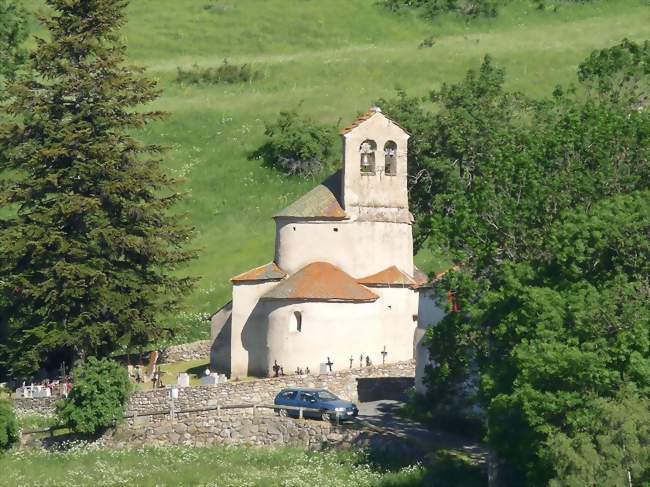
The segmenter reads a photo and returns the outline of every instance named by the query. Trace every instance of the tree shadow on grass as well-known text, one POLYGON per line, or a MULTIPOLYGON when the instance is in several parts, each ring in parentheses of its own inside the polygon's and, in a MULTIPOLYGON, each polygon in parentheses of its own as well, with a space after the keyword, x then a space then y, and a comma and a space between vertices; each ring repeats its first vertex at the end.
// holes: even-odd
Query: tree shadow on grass
POLYGON ((473 459, 462 453, 455 450, 440 450, 433 452, 428 452, 421 463, 406 449, 377 450, 370 448, 365 461, 370 464, 373 470, 383 473, 381 482, 377 485, 384 487, 487 487, 487 468, 485 464, 478 464, 473 459))

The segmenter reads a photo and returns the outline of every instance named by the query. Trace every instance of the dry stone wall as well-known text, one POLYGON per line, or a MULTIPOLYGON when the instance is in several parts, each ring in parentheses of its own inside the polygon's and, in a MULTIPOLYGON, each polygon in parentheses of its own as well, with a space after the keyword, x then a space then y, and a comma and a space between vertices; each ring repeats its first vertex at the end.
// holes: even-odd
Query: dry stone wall
POLYGON ((404 442, 402 438, 365 429, 357 424, 347 424, 337 425, 329 422, 294 419, 268 415, 249 417, 239 417, 231 415, 213 416, 207 417, 190 417, 156 423, 140 424, 131 420, 126 422, 113 431, 106 434, 99 442, 105 446, 120 448, 126 446, 157 446, 178 445, 200 447, 215 445, 236 445, 260 447, 265 446, 291 446, 317 450, 334 447, 382 448, 394 452, 396 448, 404 448, 404 442))
POLYGON ((55 404, 61 398, 51 397, 43 398, 23 398, 15 399, 13 402, 15 412, 19 415, 35 415, 50 416, 54 414, 55 410, 55 404))
MULTIPOLYGON (((329 375, 288 376, 240 382, 229 382, 213 386, 190 387, 179 389, 179 398, 174 401, 174 410, 192 409, 222 405, 271 403, 278 391, 287 387, 305 387, 326 388, 343 398, 358 402, 358 381, 370 378, 413 378, 415 371, 415 363, 410 361, 384 365, 350 369, 333 373, 329 375)), ((172 405, 167 388, 148 391, 142 391, 132 394, 126 413, 128 416, 140 414, 149 414, 160 411, 168 411, 172 405)), ((55 398, 39 398, 35 399, 14 399, 14 406, 18 414, 35 414, 50 415, 54 413, 55 398)), ((151 416, 142 420, 150 423, 164 421, 165 416, 151 416)), ((243 415, 242 411, 235 410, 227 413, 232 416, 243 415)), ((196 413, 191 414, 196 417, 196 413)))
POLYGON ((161 352, 160 363, 173 363, 182 361, 197 360, 205 359, 206 360, 210 359, 211 340, 203 340, 191 343, 173 346, 168 347, 161 352))
MULTIPOLYGON (((179 398, 174 400, 174 409, 178 410, 238 404, 249 404, 272 403, 275 396, 282 388, 293 387, 325 388, 345 399, 358 402, 358 379, 390 377, 414 378, 415 364, 412 360, 379 366, 350 369, 326 375, 318 375, 300 376, 296 375, 239 382, 229 382, 212 386, 191 387, 179 389, 179 398)), ((171 402, 169 390, 159 389, 150 391, 140 391, 132 395, 127 410, 127 415, 146 414, 170 409, 171 402)))

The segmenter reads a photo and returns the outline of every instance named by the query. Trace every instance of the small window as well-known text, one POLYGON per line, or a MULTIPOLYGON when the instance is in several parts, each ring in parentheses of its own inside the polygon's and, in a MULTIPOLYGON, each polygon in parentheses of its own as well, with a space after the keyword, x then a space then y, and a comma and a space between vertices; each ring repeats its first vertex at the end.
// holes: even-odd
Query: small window
POLYGON ((334 233, 335 232, 338 232, 338 228, 334 227, 336 228, 333 228, 334 233))
POLYGON ((375 174, 375 154, 377 146, 375 141, 367 139, 361 143, 359 151, 360 153, 360 166, 362 174, 375 174))
POLYGON ((301 332, 302 330, 302 315, 300 311, 295 311, 292 315, 290 329, 291 332, 301 332))
POLYGON ((397 151, 397 147, 396 143, 392 141, 387 141, 384 147, 384 152, 385 174, 388 175, 396 175, 396 168, 397 162, 396 157, 397 151))

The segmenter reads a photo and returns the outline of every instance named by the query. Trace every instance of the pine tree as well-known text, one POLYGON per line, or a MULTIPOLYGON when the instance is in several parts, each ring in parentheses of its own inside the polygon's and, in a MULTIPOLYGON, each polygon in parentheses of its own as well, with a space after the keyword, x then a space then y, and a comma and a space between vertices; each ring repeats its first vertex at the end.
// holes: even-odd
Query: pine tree
POLYGON ((5 80, 13 80, 16 72, 19 67, 25 60, 25 52, 22 45, 27 36, 27 15, 25 10, 14 0, 0 0, 0 47, 0 89, 0 99, 2 98, 5 86, 5 80))
POLYGON ((180 297, 192 287, 192 279, 178 276, 177 269, 195 255, 186 247, 193 231, 186 222, 170 210, 181 197, 176 181, 161 168, 161 147, 138 142, 131 133, 164 114, 142 110, 141 105, 151 102, 159 95, 154 82, 144 77, 139 69, 126 65, 124 44, 120 42, 119 29, 124 23, 127 0, 45 0, 53 14, 41 20, 49 31, 48 39, 39 39, 28 64, 35 76, 20 80, 9 87, 13 102, 7 107, 13 121, 0 127, 0 143, 9 148, 0 170, 11 175, 0 189, 0 208, 5 216, 0 222, 0 301, 5 337, 1 356, 15 374, 31 372, 44 365, 53 366, 91 355, 104 355, 122 347, 143 344, 165 335, 170 329, 158 321, 161 315, 178 309, 180 297))

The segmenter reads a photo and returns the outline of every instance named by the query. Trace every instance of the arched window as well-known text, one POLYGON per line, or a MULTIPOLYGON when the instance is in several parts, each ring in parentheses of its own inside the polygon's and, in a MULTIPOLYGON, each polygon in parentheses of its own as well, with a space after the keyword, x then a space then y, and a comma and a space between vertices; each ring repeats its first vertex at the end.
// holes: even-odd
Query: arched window
POLYGON ((396 143, 392 141, 387 141, 384 147, 385 175, 396 175, 396 169, 397 161, 396 159, 397 147, 396 143))
POLYGON ((375 153, 377 147, 375 141, 367 139, 362 142, 359 149, 361 158, 360 166, 362 174, 374 174, 375 170, 375 153))
POLYGON ((290 331, 293 332, 301 332, 302 330, 302 315, 300 311, 296 311, 292 314, 291 318, 290 331))

